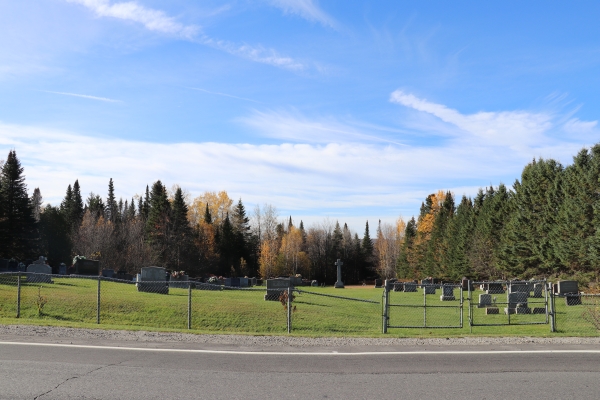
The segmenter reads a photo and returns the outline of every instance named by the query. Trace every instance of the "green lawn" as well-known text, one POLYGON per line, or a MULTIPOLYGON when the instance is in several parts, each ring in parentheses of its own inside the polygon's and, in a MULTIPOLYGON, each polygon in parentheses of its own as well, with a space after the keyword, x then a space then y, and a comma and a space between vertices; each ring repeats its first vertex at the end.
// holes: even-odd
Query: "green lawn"
MULTIPOLYGON (((140 330, 188 331, 188 290, 171 288, 168 295, 138 292, 134 284, 102 281, 100 325, 96 325, 97 280, 76 278, 53 278, 55 283, 33 284, 23 283, 21 291, 21 317, 16 319, 17 290, 15 277, 0 276, 0 324, 29 324, 140 330), (40 313, 37 305, 45 302, 40 313)), ((463 328, 390 328, 387 335, 382 335, 382 289, 351 287, 343 289, 308 287, 297 293, 293 303, 295 310, 292 315, 293 336, 371 336, 408 337, 493 336, 596 336, 600 333, 581 316, 594 307, 587 305, 566 307, 564 299, 556 298, 558 332, 551 333, 544 314, 534 315, 511 315, 511 326, 469 326, 469 302, 465 300, 462 308, 463 328), (542 323, 538 325, 523 325, 532 321, 542 323)), ((192 333, 285 334, 287 325, 286 308, 278 301, 264 301, 264 288, 256 290, 226 290, 220 291, 192 290, 192 333)), ((428 295, 426 299, 429 306, 425 314, 422 307, 412 307, 424 304, 423 294, 421 289, 416 293, 390 292, 390 324, 400 326, 422 326, 424 321, 433 326, 451 326, 460 324, 460 300, 440 302, 440 290, 434 295, 428 295)), ((474 324, 506 324, 509 318, 502 312, 504 305, 498 304, 501 315, 485 315, 485 309, 471 308, 474 324)), ((505 302, 507 298, 497 295, 497 303, 505 302)), ((475 291, 472 297, 476 300, 481 292, 475 291)), ((455 296, 461 293, 455 289, 455 296)), ((530 299, 531 302, 544 299, 530 299)))

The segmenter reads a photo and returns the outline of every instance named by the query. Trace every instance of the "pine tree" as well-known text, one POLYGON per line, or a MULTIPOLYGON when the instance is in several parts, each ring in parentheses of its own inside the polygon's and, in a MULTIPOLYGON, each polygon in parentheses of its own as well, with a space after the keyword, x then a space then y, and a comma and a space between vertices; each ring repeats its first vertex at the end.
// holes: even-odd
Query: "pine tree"
POLYGON ((0 182, 0 202, 2 206, 2 213, 0 217, 0 256, 7 258, 13 257, 23 259, 34 254, 35 249, 35 242, 37 225, 34 218, 32 205, 28 196, 23 167, 17 157, 16 151, 11 150, 1 171, 0 182))
POLYGON ((104 216, 105 210, 106 208, 102 199, 100 195, 95 194, 91 191, 86 201, 86 211, 89 211, 92 216, 97 219, 104 216))
POLYGON ((193 251, 193 231, 187 219, 188 211, 188 207, 184 199, 182 190, 179 186, 175 193, 172 203, 172 231, 173 233, 170 247, 175 251, 171 258, 174 260, 173 264, 176 265, 177 270, 181 270, 182 266, 191 267, 195 267, 192 262, 194 258, 193 251))
POLYGON ((168 254, 169 241, 171 233, 171 209, 167 194, 166 188, 159 179, 153 184, 151 192, 149 196, 149 208, 148 217, 146 221, 146 227, 147 239, 153 251, 155 258, 161 265, 166 266, 169 261, 168 254))

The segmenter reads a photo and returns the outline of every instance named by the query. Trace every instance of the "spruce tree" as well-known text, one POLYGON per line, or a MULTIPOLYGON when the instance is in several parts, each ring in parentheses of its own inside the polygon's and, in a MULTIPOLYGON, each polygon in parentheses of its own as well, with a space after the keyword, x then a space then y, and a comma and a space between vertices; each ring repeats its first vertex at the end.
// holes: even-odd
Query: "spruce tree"
POLYGON ((374 250, 373 242, 370 236, 368 219, 365 225, 365 229, 362 241, 362 249, 363 267, 362 269, 365 276, 371 277, 373 274, 374 250))
POLYGON ((106 204, 106 213, 107 219, 113 222, 117 222, 119 217, 119 209, 114 192, 114 184, 112 178, 110 178, 108 188, 108 194, 106 204))
POLYGON ((148 217, 146 221, 146 229, 147 239, 153 251, 154 257, 161 265, 166 266, 169 261, 168 253, 169 241, 171 233, 171 208, 165 187, 159 179, 153 184, 151 192, 149 196, 149 208, 148 217))
POLYGON ((36 224, 33 214, 33 208, 28 195, 25 181, 24 170, 14 150, 11 150, 2 169, 0 179, 0 203, 2 203, 2 215, 0 215, 0 256, 6 258, 14 257, 20 259, 30 256, 35 252, 36 224))
POLYGON ((82 197, 80 187, 78 180, 76 180, 73 186, 72 194, 71 211, 69 218, 71 222, 72 226, 77 227, 80 225, 84 214, 84 206, 82 197))

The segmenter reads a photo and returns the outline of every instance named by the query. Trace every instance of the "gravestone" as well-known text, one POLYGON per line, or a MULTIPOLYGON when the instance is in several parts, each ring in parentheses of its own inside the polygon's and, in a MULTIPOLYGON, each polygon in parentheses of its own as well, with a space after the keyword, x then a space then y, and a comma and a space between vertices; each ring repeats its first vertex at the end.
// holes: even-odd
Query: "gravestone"
POLYGON ((533 298, 539 298, 543 297, 544 284, 542 283, 535 283, 533 286, 533 298))
POLYGON ((236 278, 225 278, 225 285, 223 286, 230 287, 240 287, 240 278, 236 278))
MULTIPOLYGON (((461 281, 462 292, 463 291, 469 291, 469 279, 465 277, 463 277, 461 281)), ((473 290, 473 285, 471 285, 471 290, 473 290)))
POLYGON ((582 305, 581 297, 581 295, 577 294, 566 294, 565 297, 565 304, 568 306, 582 305))
POLYGON ((114 278, 115 274, 114 270, 110 269, 103 269, 102 272, 102 276, 106 278, 114 278))
POLYGON ((436 285, 433 284, 433 280, 432 278, 429 278, 421 280, 421 285, 423 289, 425 294, 435 294, 436 292, 436 285))
POLYGON ((492 305, 492 296, 489 294, 480 294, 479 297, 479 302, 477 307, 480 308, 485 308, 488 306, 492 305))
POLYGON ((312 280, 311 283, 311 287, 318 287, 319 285, 317 280, 312 280))
POLYGON ((298 287, 303 285, 302 278, 301 276, 292 276, 289 278, 291 283, 292 287, 298 287))
POLYGON ((576 281, 559 281, 557 284, 557 293, 560 295, 564 294, 577 293, 579 292, 578 287, 578 282, 576 281))
POLYGON ((403 292, 404 290, 404 283, 400 282, 394 282, 393 285, 393 291, 396 292, 403 292))
POLYGON ((67 271, 67 267, 66 264, 62 263, 59 266, 59 275, 66 275, 67 271))
POLYGON ((166 280, 166 272, 165 268, 153 266, 149 267, 143 267, 140 274, 138 275, 138 279, 136 285, 138 291, 151 293, 168 294, 169 290, 166 280))
POLYGON ((74 265, 75 275, 92 276, 99 276, 101 273, 100 265, 100 261, 94 260, 82 259, 78 259, 74 265))
POLYGON ((243 277, 241 277, 239 278, 240 282, 240 287, 248 287, 249 285, 249 278, 243 277))
POLYGON ((48 265, 36 263, 28 266, 27 269, 27 282, 32 283, 52 283, 51 276, 52 272, 52 268, 48 265))
POLYGON ((502 283, 496 282, 491 282, 487 284, 487 289, 486 293, 489 294, 504 294, 505 292, 502 283))
POLYGON ((530 288, 529 284, 525 283, 511 283, 509 286, 509 293, 526 293, 528 297, 530 292, 530 288))
POLYGON ((404 286, 404 292, 417 292, 417 284, 413 282, 405 282, 403 286, 404 286))
POLYGON ((495 307, 487 307, 486 310, 486 315, 499 314, 499 308, 495 307))
POLYGON ((181 288, 185 289, 189 288, 190 283, 189 282, 189 276, 184 274, 178 277, 175 277, 171 276, 169 282, 169 287, 174 288, 181 288))
POLYGON ((450 301, 455 300, 454 291, 454 287, 451 285, 442 285, 442 295, 440 296, 440 300, 443 301, 450 301))
POLYGON ((280 296, 289 288, 292 287, 290 279, 282 278, 275 279, 267 279, 267 290, 263 300, 267 301, 278 301, 280 296))
POLYGON ((0 259, 0 272, 7 272, 8 270, 8 259, 0 259))
POLYGON ((19 267, 19 262, 13 259, 9 259, 11 260, 8 260, 8 271, 11 272, 16 272, 20 270, 19 267))
POLYGON ((522 314, 527 314, 531 313, 531 309, 529 308, 527 303, 528 301, 528 297, 529 293, 521 292, 512 292, 508 294, 508 307, 504 309, 505 314, 515 314, 513 313, 522 314))
POLYGON ((252 287, 256 286, 257 284, 257 278, 255 277, 251 277, 253 278, 249 278, 249 286, 252 287))
POLYGON ((342 278, 341 268, 343 264, 343 262, 339 259, 338 258, 335 264, 337 268, 337 280, 335 284, 334 283, 334 288, 344 288, 344 283, 343 285, 342 278))
MULTIPOLYGON (((17 265, 16 271, 25 272, 26 272, 26 264, 22 262, 19 262, 17 265)), ((9 269, 10 267, 10 261, 9 263, 9 269)))
POLYGON ((375 288, 382 288, 382 280, 380 279, 375 279, 375 288))

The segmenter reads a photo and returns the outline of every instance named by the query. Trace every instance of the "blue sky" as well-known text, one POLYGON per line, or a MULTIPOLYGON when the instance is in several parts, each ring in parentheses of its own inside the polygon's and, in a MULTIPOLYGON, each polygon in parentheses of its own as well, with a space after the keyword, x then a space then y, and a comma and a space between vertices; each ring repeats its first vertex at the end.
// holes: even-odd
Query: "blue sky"
POLYGON ((580 148, 599 142, 600 3, 592 1, 565 2, 551 1, 449 1, 185 0, 19 0, 0 2, 0 158, 14 147, 25 168, 29 190, 39 186, 46 201, 58 205, 68 184, 79 178, 84 194, 94 191, 105 196, 109 177, 114 179, 117 195, 128 199, 159 178, 169 186, 179 183, 193 197, 203 192, 226 190, 234 200, 241 197, 249 210, 256 204, 273 204, 283 218, 290 215, 309 224, 327 218, 347 223, 362 235, 365 220, 393 222, 399 215, 406 219, 415 214, 426 195, 440 189, 453 191, 457 197, 475 194, 479 187, 512 183, 533 157, 555 158, 566 165, 580 148))

